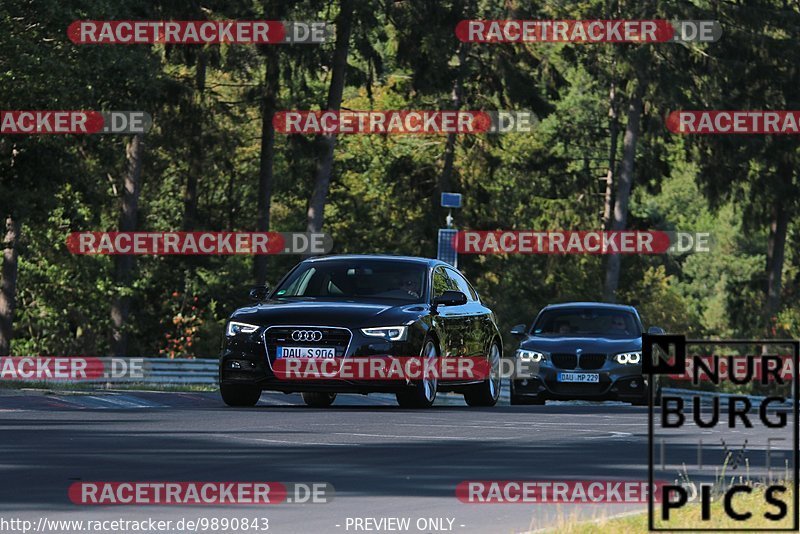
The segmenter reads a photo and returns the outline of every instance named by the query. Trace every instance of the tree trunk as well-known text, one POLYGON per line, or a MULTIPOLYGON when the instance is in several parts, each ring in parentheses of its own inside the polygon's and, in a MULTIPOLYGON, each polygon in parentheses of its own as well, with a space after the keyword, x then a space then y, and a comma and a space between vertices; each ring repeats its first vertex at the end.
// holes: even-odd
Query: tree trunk
POLYGON ((189 107, 192 116, 191 137, 189 141, 189 157, 187 183, 184 192, 184 214, 182 227, 184 231, 190 231, 195 229, 197 222, 198 196, 198 178, 203 174, 204 154, 204 148, 202 139, 204 114, 204 97, 206 81, 206 56, 201 47, 197 54, 196 73, 195 77, 196 93, 193 97, 192 103, 189 107))
MULTIPOLYGON (((620 231, 626 229, 630 193, 633 180, 636 149, 639 133, 639 126, 642 110, 642 103, 644 84, 640 81, 630 99, 627 112, 627 122, 623 142, 623 154, 614 207, 613 219, 611 227, 612 231, 620 231)), ((608 258, 604 288, 604 300, 608 302, 614 302, 619 281, 621 262, 621 256, 617 254, 611 254, 608 258)))
POLYGON ((782 272, 785 256, 785 245, 787 236, 788 216, 783 200, 777 199, 773 205, 768 242, 766 268, 767 274, 767 291, 764 311, 768 326, 772 324, 775 316, 780 310, 780 306, 782 282, 782 272))
MULTIPOLYGON (((447 136, 444 154, 444 163, 442 172, 439 178, 436 198, 434 198, 434 204, 436 211, 440 210, 439 206, 441 193, 450 191, 452 187, 452 180, 457 134, 450 132, 447 136)), ((452 110, 460 110, 463 102, 463 71, 467 50, 463 43, 460 43, 458 49, 459 64, 454 82, 451 96, 452 110)))
POLYGON ((619 129, 619 124, 615 91, 615 85, 612 81, 609 97, 609 116, 610 122, 609 126, 610 138, 609 160, 604 197, 604 206, 602 224, 605 231, 609 230, 612 222, 612 217, 614 202, 613 186, 616 173, 616 157, 619 129))
MULTIPOLYGON (((341 0, 340 11, 336 25, 336 39, 333 58, 332 73, 326 109, 336 111, 340 109, 344 87, 354 6, 353 0, 341 0)), ((328 194, 330 185, 336 139, 336 135, 322 135, 319 142, 320 146, 320 154, 317 166, 314 189, 309 204, 307 215, 307 232, 321 232, 324 220, 324 209, 328 194)))
POLYGON ((6 220, 6 233, 4 243, 1 275, 0 282, 0 356, 9 356, 13 334, 13 322, 16 305, 16 289, 18 269, 18 243, 20 235, 20 223, 18 219, 9 215, 6 220))
MULTIPOLYGON (((123 181, 122 208, 119 223, 119 231, 124 232, 136 231, 138 210, 138 201, 141 188, 141 176, 143 145, 142 136, 138 133, 128 143, 126 147, 127 168, 123 181)), ((112 351, 115 356, 127 356, 127 334, 125 330, 130 308, 130 296, 121 293, 113 300, 111 309, 112 331, 112 351)), ((117 291, 124 290, 130 287, 136 257, 132 255, 116 255, 115 262, 114 281, 117 291)))
MULTIPOLYGON (((261 141, 259 177, 259 189, 257 207, 257 219, 256 224, 258 232, 268 232, 270 227, 270 213, 273 182, 274 152, 274 144, 275 134, 273 122, 280 85, 279 57, 276 46, 270 46, 266 49, 265 72, 265 88, 262 105, 261 141)), ((254 277, 256 285, 262 285, 266 283, 268 259, 267 255, 255 255, 254 260, 254 277)))

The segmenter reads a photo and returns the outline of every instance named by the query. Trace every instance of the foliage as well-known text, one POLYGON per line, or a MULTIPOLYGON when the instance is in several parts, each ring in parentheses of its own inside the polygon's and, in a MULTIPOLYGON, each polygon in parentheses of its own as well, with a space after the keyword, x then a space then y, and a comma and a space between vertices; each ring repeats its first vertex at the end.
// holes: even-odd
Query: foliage
MULTIPOLYGON (((464 208, 454 213, 458 227, 472 229, 599 230, 603 201, 599 178, 606 175, 610 153, 609 90, 614 82, 622 110, 637 75, 647 87, 629 222, 629 228, 714 233, 712 253, 624 258, 619 300, 638 305, 646 321, 676 332, 731 337, 800 335, 798 225, 790 219, 781 308, 766 328, 757 318, 763 309, 769 206, 782 195, 789 210, 797 208, 797 173, 785 184, 776 177, 775 166, 784 161, 794 169, 797 151, 791 139, 688 139, 669 134, 662 123, 666 112, 683 107, 796 108, 796 8, 777 2, 738 3, 622 2, 610 14, 606 2, 511 4, 470 0, 440 2, 358 2, 343 103, 345 109, 448 109, 457 80, 463 91, 462 109, 529 109, 540 119, 531 133, 456 137, 452 187, 464 194, 464 208), (738 38, 694 47, 675 45, 472 44, 461 50, 452 28, 464 18, 678 18, 717 18, 738 38), (763 65, 773 66, 785 82, 775 83, 763 65)), ((277 5, 245 1, 208 3, 199 13, 166 1, 149 4, 95 0, 44 0, 0 5, 0 20, 9 31, 0 41, 0 109, 146 109, 154 118, 154 128, 146 137, 138 227, 146 231, 179 230, 184 216, 183 192, 191 169, 198 168, 198 219, 202 230, 254 230, 260 152, 261 100, 265 82, 264 49, 246 46, 75 46, 66 39, 65 28, 75 18, 268 18, 280 7, 285 20, 335 20, 338 5, 314 0, 277 5), (201 53, 208 60, 203 95, 199 95, 196 77, 201 53)), ((69 231, 114 230, 118 224, 126 139, 112 136, 10 136, 0 139, 0 211, 17 215, 23 221, 13 354, 108 354, 111 301, 118 293, 132 296, 128 328, 130 356, 215 357, 228 313, 244 303, 251 280, 251 257, 137 257, 133 284, 115 287, 112 257, 70 255, 63 243, 69 231)), ((325 230, 333 236, 336 252, 393 253, 433 256, 443 213, 431 208, 443 168, 444 136, 343 136, 338 136, 325 230)), ((504 332, 532 317, 547 302, 601 299, 605 258, 598 256, 461 256, 459 265, 497 315, 504 332)), ((313 137, 277 135, 270 227, 275 231, 302 231, 315 173, 317 147, 313 137)), ((317 109, 326 102, 332 44, 279 47, 281 82, 278 109, 317 109)), ((268 280, 274 285, 300 257, 270 257, 268 280)))

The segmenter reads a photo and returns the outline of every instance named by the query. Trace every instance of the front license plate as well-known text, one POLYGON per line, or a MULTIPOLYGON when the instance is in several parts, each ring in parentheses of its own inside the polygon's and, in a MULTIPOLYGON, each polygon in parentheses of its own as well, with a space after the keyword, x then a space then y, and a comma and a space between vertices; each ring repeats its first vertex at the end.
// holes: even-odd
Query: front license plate
POLYGON ((331 359, 335 357, 335 348, 304 347, 283 347, 279 346, 277 349, 277 358, 293 358, 316 359, 331 359))
POLYGON ((558 373, 557 381, 562 382, 570 382, 593 383, 599 383, 599 373, 558 373))

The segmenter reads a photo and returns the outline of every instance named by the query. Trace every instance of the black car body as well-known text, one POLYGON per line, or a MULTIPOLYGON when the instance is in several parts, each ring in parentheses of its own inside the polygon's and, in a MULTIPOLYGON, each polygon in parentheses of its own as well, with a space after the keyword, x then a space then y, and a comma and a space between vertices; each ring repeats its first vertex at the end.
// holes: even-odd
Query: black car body
MULTIPOLYGON (((515 356, 530 372, 528 377, 519 376, 512 380, 511 404, 541 404, 548 399, 623 400, 639 405, 644 404, 649 400, 648 382, 642 374, 642 322, 636 309, 630 306, 601 303, 578 302, 550 305, 542 309, 530 329, 523 325, 517 325, 511 333, 523 337, 515 356)), ((652 327, 651 333, 664 333, 659 327, 652 327)))
POLYGON ((302 393, 306 404, 322 407, 332 403, 337 393, 355 393, 394 392, 402 407, 427 407, 433 403, 437 390, 463 392, 468 405, 493 406, 500 395, 499 365, 502 352, 501 338, 492 311, 483 304, 474 289, 459 272, 444 262, 423 258, 373 255, 349 255, 313 258, 298 263, 271 292, 262 289, 261 302, 237 310, 230 316, 220 360, 220 384, 223 400, 230 405, 255 405, 262 390, 302 393), (370 356, 441 358, 486 357, 493 371, 488 380, 402 382, 340 379, 308 381, 294 381, 276 377, 273 367, 279 354, 292 354, 309 344, 340 359, 370 356))

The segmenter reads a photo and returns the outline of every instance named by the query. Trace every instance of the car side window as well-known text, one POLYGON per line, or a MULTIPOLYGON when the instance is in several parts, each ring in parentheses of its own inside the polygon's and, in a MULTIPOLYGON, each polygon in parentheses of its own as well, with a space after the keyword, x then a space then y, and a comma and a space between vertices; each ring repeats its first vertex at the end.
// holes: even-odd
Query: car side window
POLYGON ((450 277, 446 275, 444 271, 441 267, 437 267, 433 273, 432 298, 440 297, 445 291, 452 290, 459 290, 457 284, 450 277))
POLYGON ((291 295, 301 294, 305 292, 312 278, 316 273, 316 269, 310 268, 304 273, 291 283, 288 287, 277 292, 275 296, 282 296, 288 292, 291 295))
POLYGON ((461 274, 456 271, 452 269, 447 269, 448 276, 453 282, 457 286, 456 289, 466 295, 468 301, 473 302, 477 300, 477 295, 466 280, 461 274))

